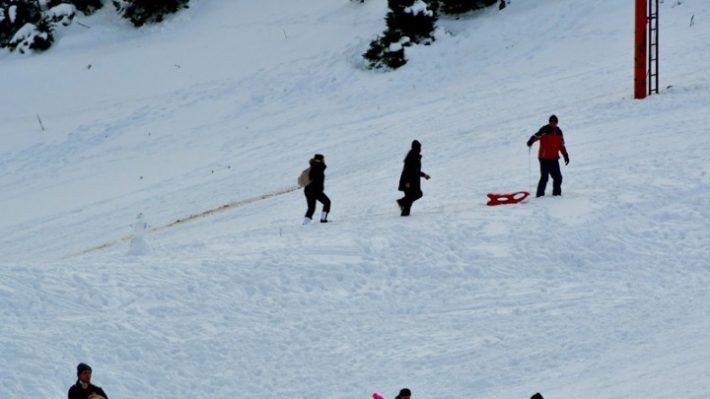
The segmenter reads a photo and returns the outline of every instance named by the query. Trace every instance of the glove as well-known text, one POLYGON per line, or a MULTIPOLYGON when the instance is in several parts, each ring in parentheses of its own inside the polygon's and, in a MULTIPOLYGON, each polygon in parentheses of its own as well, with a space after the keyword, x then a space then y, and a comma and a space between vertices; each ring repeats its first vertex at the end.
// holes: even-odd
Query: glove
POLYGON ((563 154, 565 165, 568 165, 569 163, 569 156, 567 154, 563 154))
POLYGON ((532 138, 528 140, 526 144, 527 144, 528 147, 531 147, 534 142, 534 141, 532 138))

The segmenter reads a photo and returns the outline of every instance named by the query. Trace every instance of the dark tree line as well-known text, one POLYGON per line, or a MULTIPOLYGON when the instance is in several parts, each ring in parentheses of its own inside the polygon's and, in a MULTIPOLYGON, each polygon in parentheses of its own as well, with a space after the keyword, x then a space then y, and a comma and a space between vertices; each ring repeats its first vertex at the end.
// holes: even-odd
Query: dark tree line
POLYGON ((435 39, 434 34, 439 13, 453 15, 460 14, 483 8, 501 2, 503 5, 505 0, 388 0, 389 11, 386 16, 386 30, 371 43, 369 48, 363 55, 371 68, 397 69, 406 63, 405 48, 417 44, 430 45, 435 39))
MULTIPOLYGON (((21 52, 32 51, 42 51, 48 49, 54 41, 55 28, 60 24, 65 26, 71 24, 77 13, 85 15, 90 15, 102 8, 110 0, 0 0, 0 48, 7 48, 12 51, 17 50, 21 52)), ((111 2, 118 13, 137 27, 150 23, 158 23, 163 21, 166 16, 188 7, 189 0, 112 0, 111 2)))
POLYGON ((493 5, 499 2, 499 0, 438 0, 441 4, 441 9, 442 13, 454 15, 464 13, 483 8, 493 5))
MULTIPOLYGON (((54 41, 54 35, 57 25, 69 25, 78 13, 89 15, 104 7, 109 2, 118 13, 137 27, 152 23, 161 23, 165 17, 189 6, 189 0, 0 0, 0 48, 22 51, 42 51, 48 49, 54 41)), ((434 34, 439 14, 457 15, 500 3, 501 10, 505 5, 505 0, 388 0, 388 12, 386 16, 386 30, 371 42, 369 49, 363 55, 371 68, 397 69, 406 63, 405 48, 418 44, 430 45, 435 39, 434 34)))
POLYGON ((163 21, 166 15, 175 13, 184 8, 188 7, 189 0, 113 0, 113 3, 118 12, 125 18, 130 20, 137 28, 147 23, 158 23, 163 21))

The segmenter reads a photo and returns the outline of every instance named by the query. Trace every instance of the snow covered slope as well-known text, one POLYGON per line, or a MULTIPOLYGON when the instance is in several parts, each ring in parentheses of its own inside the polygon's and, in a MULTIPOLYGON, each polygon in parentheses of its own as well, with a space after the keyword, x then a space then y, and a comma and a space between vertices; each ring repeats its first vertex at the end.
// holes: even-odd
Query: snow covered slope
POLYGON ((661 95, 632 101, 632 2, 612 0, 514 0, 503 12, 493 9, 439 23, 447 32, 432 46, 408 49, 409 64, 392 74, 368 71, 359 56, 384 28, 385 1, 265 0, 257 1, 195 1, 193 7, 160 26, 134 30, 105 10, 65 30, 53 50, 38 56, 0 55, 0 398, 62 397, 75 378, 75 365, 83 360, 94 367, 94 380, 112 398, 225 398, 296 397, 367 398, 376 390, 391 398, 404 385, 418 398, 526 398, 538 390, 547 398, 710 398, 710 293, 710 215, 709 116, 710 92, 710 5, 704 0, 665 1, 661 6, 661 95), (485 193, 534 189, 538 164, 524 143, 553 113, 558 114, 572 160, 564 170, 563 197, 531 199, 522 205, 486 208, 485 193), (302 192, 289 190, 313 153, 325 153, 333 224, 299 226, 306 207, 302 192), (403 157, 415 137, 423 143, 423 169, 432 176, 409 218, 399 218, 394 201, 403 157), (129 242, 139 212, 150 225, 143 252, 130 251, 129 242), (173 223, 227 204, 234 206, 181 223, 173 223))

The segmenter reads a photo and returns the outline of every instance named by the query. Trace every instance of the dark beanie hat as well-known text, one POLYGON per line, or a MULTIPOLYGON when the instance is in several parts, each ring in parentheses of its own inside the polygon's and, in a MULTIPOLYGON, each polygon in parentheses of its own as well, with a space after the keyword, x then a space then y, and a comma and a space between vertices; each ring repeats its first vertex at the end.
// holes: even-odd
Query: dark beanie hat
POLYGON ((321 154, 315 154, 314 157, 314 159, 321 161, 325 160, 324 159, 324 156, 321 154))
POLYGON ((400 398, 404 396, 411 396, 411 392, 410 389, 406 388, 402 388, 397 396, 397 398, 400 398))
POLYGON ((92 370, 90 366, 84 363, 79 363, 77 367, 77 378, 83 371, 87 370, 91 371, 92 370))
POLYGON ((532 399, 544 399, 542 395, 539 393, 534 394, 531 398, 532 399))
POLYGON ((413 140, 411 145, 412 149, 416 149, 414 148, 420 149, 421 147, 421 143, 417 140, 413 140))
POLYGON ((553 114, 549 118, 549 122, 552 123, 552 122, 557 123, 558 121, 558 120, 557 116, 553 114))

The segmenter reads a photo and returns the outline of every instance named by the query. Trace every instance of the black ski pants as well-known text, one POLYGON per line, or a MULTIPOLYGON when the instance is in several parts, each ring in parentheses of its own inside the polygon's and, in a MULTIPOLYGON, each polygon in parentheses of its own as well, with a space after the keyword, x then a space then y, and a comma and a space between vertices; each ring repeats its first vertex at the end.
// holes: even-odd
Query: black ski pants
POLYGON ((540 159, 540 172, 541 174, 537 189, 536 197, 544 196, 549 176, 551 176, 553 180, 553 190, 552 195, 557 196, 561 195, 561 185, 563 180, 558 159, 550 160, 540 159))
POLYGON ((307 205, 307 211, 305 216, 311 220, 316 208, 316 201, 322 202, 323 206, 323 212, 330 212, 331 201, 327 195, 322 191, 315 191, 309 190, 309 187, 307 186, 304 191, 306 197, 307 205))
POLYGON ((401 208, 401 216, 408 216, 410 213, 412 204, 417 200, 423 197, 423 192, 419 189, 409 189, 404 191, 405 194, 404 197, 398 200, 397 201, 401 208))

